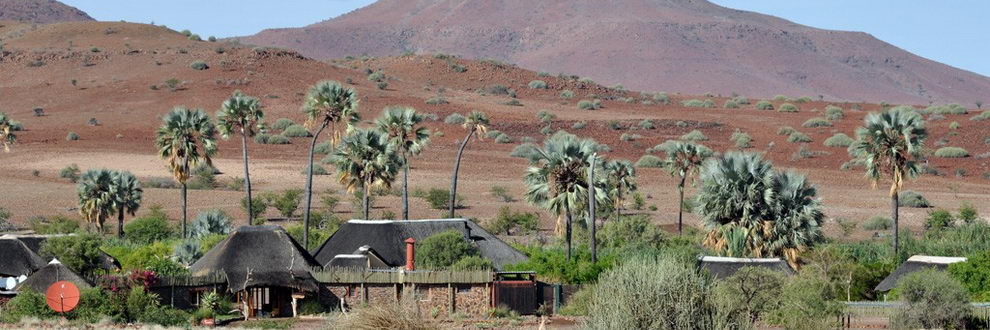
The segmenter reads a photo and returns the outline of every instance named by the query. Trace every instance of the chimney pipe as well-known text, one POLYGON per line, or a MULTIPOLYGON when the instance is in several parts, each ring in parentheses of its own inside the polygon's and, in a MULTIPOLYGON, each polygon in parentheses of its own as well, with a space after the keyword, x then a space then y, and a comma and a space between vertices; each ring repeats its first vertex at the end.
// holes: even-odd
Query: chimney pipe
POLYGON ((406 267, 405 265, 407 271, 414 271, 415 269, 414 260, 415 262, 415 246, 416 240, 412 238, 409 238, 404 241, 406 244, 406 267))

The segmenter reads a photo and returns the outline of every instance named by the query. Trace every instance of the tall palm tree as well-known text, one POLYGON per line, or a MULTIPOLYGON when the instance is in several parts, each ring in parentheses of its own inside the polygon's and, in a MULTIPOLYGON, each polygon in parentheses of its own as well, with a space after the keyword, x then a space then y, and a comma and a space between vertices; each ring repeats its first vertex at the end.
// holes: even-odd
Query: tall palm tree
POLYGON ((2 145, 5 152, 10 152, 10 146, 16 143, 16 135, 12 132, 14 131, 13 126, 10 119, 6 114, 7 113, 0 112, 0 145, 2 145))
POLYGON ((390 144, 387 136, 375 130, 356 129, 350 134, 343 138, 331 157, 332 162, 336 165, 340 183, 346 186, 350 194, 361 188, 363 195, 363 219, 369 219, 370 204, 369 199, 372 185, 388 189, 394 181, 402 163, 395 151, 394 145, 390 144))
POLYGON ((79 202, 79 212, 88 223, 96 225, 97 230, 101 233, 105 232, 103 226, 106 220, 112 213, 115 209, 115 198, 113 186, 113 172, 105 169, 99 169, 97 170, 89 170, 84 173, 78 182, 77 187, 77 194, 79 202))
POLYGON ((603 171, 611 189, 610 194, 614 203, 615 213, 615 219, 618 220, 621 214, 621 210, 623 203, 623 194, 637 190, 636 175, 635 168, 632 162, 625 160, 611 160, 603 164, 603 171))
POLYGON ((778 173, 774 178, 774 204, 775 215, 773 221, 774 225, 771 231, 767 246, 769 250, 783 255, 793 267, 797 267, 798 256, 814 243, 823 239, 821 228, 824 217, 821 201, 817 196, 817 189, 807 181, 806 176, 789 171, 778 173))
POLYGON ((248 139, 256 134, 256 129, 260 129, 264 116, 260 102, 255 98, 244 95, 239 92, 235 92, 229 99, 224 102, 221 109, 217 113, 217 122, 220 134, 225 139, 229 139, 232 134, 239 133, 242 144, 242 154, 244 169, 247 199, 246 198, 248 215, 247 222, 248 225, 252 224, 255 216, 253 212, 252 186, 250 177, 248 157, 248 139))
POLYGON ((125 213, 134 216, 142 201, 143 190, 139 181, 133 174, 127 171, 112 172, 111 192, 113 192, 114 202, 113 208, 116 210, 118 217, 118 237, 124 238, 124 221, 125 213))
POLYGON ((451 186, 448 206, 449 210, 448 217, 452 218, 456 217, 454 211, 456 206, 457 186, 459 169, 463 153, 466 146, 473 136, 477 134, 479 139, 482 139, 487 130, 490 123, 488 116, 481 112, 477 111, 473 111, 466 117, 462 126, 468 130, 468 134, 462 142, 457 154, 451 182, 451 186))
POLYGON ((848 149, 850 156, 863 161, 866 167, 866 175, 872 182, 874 188, 885 178, 891 178, 891 185, 889 193, 892 216, 894 223, 893 247, 894 255, 898 256, 899 224, 898 196, 906 178, 916 177, 921 171, 919 160, 928 134, 923 117, 912 109, 905 109, 896 108, 879 113, 870 113, 864 120, 864 126, 857 129, 857 140, 848 149))
POLYGON ((377 121, 378 130, 384 133, 389 141, 401 155, 403 171, 403 204, 402 219, 409 220, 408 186, 409 164, 409 156, 418 155, 428 143, 430 138, 430 133, 427 128, 419 126, 425 118, 413 108, 394 108, 386 108, 382 115, 377 121))
POLYGON ((312 138, 307 162, 306 201, 304 213, 304 245, 308 247, 309 228, 312 198, 313 159, 318 138, 327 127, 331 127, 331 145, 336 146, 340 133, 337 129, 337 125, 342 122, 346 123, 347 131, 351 130, 353 126, 359 119, 357 112, 358 108, 358 99, 356 90, 344 87, 337 81, 320 81, 309 89, 302 110, 307 116, 306 125, 311 128, 315 126, 319 127, 312 138))
MULTIPOLYGON (((567 246, 567 260, 571 261, 572 239, 572 222, 573 212, 581 209, 589 196, 589 180, 587 175, 589 162, 598 149, 598 144, 590 139, 582 139, 570 134, 557 134, 545 141, 543 148, 537 148, 533 156, 534 164, 528 168, 524 180, 527 185, 525 199, 530 203, 554 213, 558 218, 556 231, 560 233, 561 219, 566 219, 565 226, 565 238, 567 246)), ((594 189, 599 200, 607 200, 607 194, 601 189, 594 189)))
POLYGON ((157 130, 155 143, 161 158, 165 161, 175 180, 181 184, 182 214, 182 225, 183 239, 187 234, 187 181, 191 175, 191 169, 200 164, 212 165, 212 157, 216 151, 216 128, 206 113, 199 109, 188 109, 181 107, 177 107, 163 117, 164 124, 157 130))
POLYGON ((688 142, 670 140, 660 145, 661 149, 666 153, 667 157, 664 163, 664 167, 669 171, 670 175, 679 178, 678 188, 679 196, 678 229, 678 233, 682 235, 683 229, 683 219, 684 191, 686 183, 689 178, 693 181, 698 172, 705 160, 713 155, 713 151, 702 145, 695 144, 688 142))

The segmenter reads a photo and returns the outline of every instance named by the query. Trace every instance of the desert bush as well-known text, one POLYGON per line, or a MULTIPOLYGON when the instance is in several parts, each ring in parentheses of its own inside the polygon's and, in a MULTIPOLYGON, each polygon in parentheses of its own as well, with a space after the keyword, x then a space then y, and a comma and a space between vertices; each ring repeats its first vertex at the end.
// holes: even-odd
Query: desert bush
POLYGON ((792 133, 791 133, 788 138, 788 142, 797 143, 809 143, 813 141, 809 136, 803 133, 796 131, 792 133))
POLYGON ((570 99, 574 97, 575 95, 573 91, 569 90, 565 90, 560 93, 560 98, 565 99, 570 99))
POLYGON ((327 155, 333 152, 333 147, 329 141, 325 141, 320 143, 316 145, 314 149, 314 153, 317 154, 327 155))
POLYGON ((576 130, 580 129, 584 129, 587 125, 587 123, 582 121, 580 122, 576 122, 573 124, 572 124, 571 128, 576 130))
POLYGON ((642 136, 638 134, 634 134, 624 133, 620 136, 620 140, 621 140, 625 142, 631 142, 639 139, 643 137, 642 136))
POLYGON ((788 103, 785 103, 780 105, 780 107, 776 110, 779 112, 791 112, 791 113, 799 111, 798 107, 792 104, 788 103))
POLYGON ((439 105, 448 104, 449 102, 444 98, 440 96, 435 96, 437 97, 430 98, 425 101, 426 104, 431 105, 439 105))
POLYGON ((384 81, 381 81, 376 83, 376 87, 380 90, 386 90, 389 85, 389 83, 384 81))
POLYGON ((635 166, 641 168, 659 168, 663 167, 665 163, 664 160, 656 156, 650 155, 644 155, 636 162, 635 166))
POLYGON ((952 277, 957 280, 969 291, 970 295, 974 301, 987 301, 990 297, 990 286, 987 284, 990 283, 990 253, 986 252, 980 252, 973 255, 968 256, 966 261, 950 264, 947 270, 952 277))
POLYGON ((190 68, 191 68, 195 70, 206 70, 209 68, 208 64, 203 61, 195 61, 190 64, 190 68))
POLYGON ((69 132, 66 137, 66 140, 69 141, 75 141, 79 140, 80 136, 77 133, 73 132, 69 132))
POLYGON ((335 319, 331 329, 391 329, 414 330, 435 330, 439 328, 430 324, 424 320, 418 308, 411 307, 417 304, 409 298, 405 301, 395 302, 390 302, 359 307, 344 315, 335 319))
POLYGON ((444 123, 452 125, 459 125, 463 124, 466 120, 464 116, 457 113, 453 113, 444 118, 444 123))
POLYGON ((755 108, 759 110, 773 110, 775 109, 772 103, 769 102, 764 100, 760 100, 762 101, 758 101, 755 105, 755 108))
MULTIPOLYGON (((433 209, 442 210, 447 210, 449 206, 450 193, 448 189, 432 188, 426 193, 425 199, 430 205, 433 209)), ((461 208, 464 206, 462 204, 464 200, 463 196, 457 195, 455 203, 456 203, 455 208, 461 208)))
POLYGON ((972 121, 981 121, 990 120, 990 110, 984 110, 978 115, 974 116, 969 119, 972 121))
MULTIPOLYGON (((75 233, 80 231, 80 224, 77 220, 60 215, 49 218, 41 217, 32 218, 28 220, 29 227, 37 234, 44 235, 69 234, 75 233)), ((9 212, 4 211, 7 218, 9 218, 10 214, 9 212)))
POLYGON ((577 107, 582 110, 597 110, 601 108, 602 107, 601 100, 597 99, 593 99, 595 100, 582 100, 578 102, 577 107))
MULTIPOLYGON (((572 259, 568 262, 566 250, 560 245, 551 246, 535 245, 517 247, 530 258, 520 263, 504 266, 505 270, 510 271, 516 270, 521 271, 535 271, 543 279, 548 282, 572 284, 582 284, 593 283, 600 279, 600 274, 609 269, 615 264, 616 258, 614 254, 600 253, 598 261, 592 264, 590 250, 585 248, 574 249, 572 259)), ((584 228, 580 226, 576 226, 574 237, 580 239, 588 236, 583 232, 584 228)))
POLYGON ((258 134, 255 138, 256 142, 261 144, 278 145, 283 145, 290 144, 291 140, 287 137, 283 135, 266 135, 258 134))
POLYGON ((935 151, 934 156, 941 158, 964 158, 969 156, 968 150, 958 147, 943 147, 935 151))
POLYGON ((81 173, 80 169, 77 164, 70 164, 60 170, 59 175, 60 178, 67 179, 72 183, 76 183, 80 177, 81 173))
POLYGON ((296 125, 291 119, 287 118, 278 118, 271 127, 273 130, 282 131, 286 129, 291 126, 296 125))
POLYGON ((306 128, 298 124, 294 124, 286 128, 282 133, 283 136, 292 138, 311 137, 312 135, 306 128))
POLYGON ((491 187, 490 192, 491 196, 496 198, 503 202, 509 203, 514 201, 514 198, 510 195, 505 187, 495 185, 491 187))
POLYGON ((844 113, 842 108, 833 105, 829 105, 825 107, 826 119, 831 120, 838 120, 843 118, 844 117, 844 113))
POLYGON ((879 231, 888 230, 893 227, 893 220, 889 218, 881 216, 873 216, 864 222, 863 229, 871 231, 879 231))
POLYGON ((831 122, 824 118, 819 117, 811 118, 804 122, 802 126, 808 128, 829 127, 833 126, 831 122))
POLYGON ((428 237, 417 243, 416 255, 417 263, 425 269, 446 269, 462 259, 466 257, 477 256, 479 253, 476 247, 470 242, 465 239, 463 233, 453 230, 448 230, 428 237))
POLYGON ((489 85, 484 88, 482 92, 493 95, 510 95, 512 90, 506 86, 498 84, 492 84, 494 85, 489 85))
POLYGON ((925 111, 927 113, 945 115, 959 115, 968 114, 968 109, 962 105, 956 104, 948 104, 946 105, 933 105, 928 107, 925 111))
POLYGON ((387 78, 386 77, 384 73, 380 71, 376 71, 369 74, 368 73, 367 79, 368 81, 379 82, 383 81, 387 78))
POLYGON ((773 100, 778 101, 787 101, 788 99, 789 98, 784 95, 775 95, 773 98, 773 100))
POLYGON ((727 100, 723 105, 724 108, 730 109, 734 109, 739 108, 739 104, 733 100, 727 100))
POLYGON ((855 141, 851 138, 843 133, 838 133, 830 137, 824 141, 824 145, 828 147, 838 147, 847 148, 855 141))
POLYGON ((686 107, 697 108, 715 108, 715 102, 709 99, 703 100, 691 99, 689 100, 682 101, 682 105, 686 107))
POLYGON ((959 123, 954 121, 955 122, 950 123, 949 128, 952 130, 956 130, 960 128, 960 124, 959 123))
POLYGON ((640 121, 637 125, 640 129, 649 130, 655 129, 656 128, 654 124, 651 120, 647 119, 643 119, 645 120, 640 121))
POLYGON ((716 297, 722 305, 732 309, 731 314, 743 315, 751 322, 756 322, 766 313, 774 310, 779 307, 782 290, 786 279, 781 272, 763 267, 748 267, 740 268, 735 274, 719 282, 714 290, 716 297))
MULTIPOLYGON (((253 209, 251 213, 254 217, 251 224, 256 225, 263 223, 264 215, 267 210, 268 206, 267 201, 261 196, 254 196, 252 200, 251 206, 253 209)), ((247 197, 242 197, 240 203, 241 209, 248 213, 247 211, 248 205, 247 201, 247 197)))
POLYGON ((534 80, 528 83, 528 85, 530 89, 546 89, 548 84, 544 81, 540 80, 534 80))
POLYGON ((621 249, 627 251, 641 251, 661 248, 666 240, 666 235, 661 227, 653 223, 651 218, 646 215, 636 215, 632 216, 623 216, 616 220, 609 221, 604 224, 598 233, 599 244, 601 248, 621 249))
POLYGON ((787 136, 792 135, 795 131, 795 129, 789 126, 782 126, 778 128, 777 133, 778 135, 787 136))
POLYGON ((485 228, 491 232, 496 234, 513 235, 518 235, 533 232, 539 229, 539 215, 527 212, 519 212, 513 211, 509 206, 502 206, 495 218, 491 219, 485 223, 485 228))
POLYGON ((969 294, 963 286, 945 272, 929 269, 909 274, 900 279, 895 289, 898 295, 905 305, 893 318, 893 327, 904 329, 966 328, 965 322, 971 311, 969 304, 969 294))
MULTIPOLYGON (((306 249, 310 249, 321 246, 324 242, 338 230, 343 221, 334 216, 329 216, 316 212, 311 213, 311 218, 317 221, 326 220, 327 226, 322 227, 318 226, 314 226, 310 228, 308 242, 310 246, 306 249)), ((300 224, 295 224, 286 227, 286 232, 298 242, 302 245, 304 234, 304 227, 300 224)))
POLYGON ((169 224, 170 218, 157 206, 153 206, 150 213, 146 216, 134 219, 125 224, 124 231, 127 240, 136 244, 147 244, 168 239, 174 235, 174 231, 169 224))
POLYGON ((281 215, 286 218, 293 218, 303 197, 303 191, 300 189, 288 189, 279 194, 272 192, 267 192, 262 195, 268 204, 278 210, 281 215))
POLYGON ((670 104, 670 100, 669 96, 665 93, 661 92, 656 92, 652 97, 654 102, 666 105, 670 104))
POLYGON ((958 210, 958 214, 956 218, 963 222, 963 223, 968 224, 972 223, 980 219, 979 216, 978 211, 974 208, 972 204, 967 203, 963 203, 958 210))
POLYGON ((936 232, 952 226, 954 220, 952 215, 949 211, 942 209, 937 209, 930 212, 925 220, 924 225, 924 229, 927 231, 932 231, 936 232))
POLYGON ((767 323, 789 329, 829 329, 837 327, 838 316, 842 313, 843 307, 841 303, 835 301, 831 295, 828 283, 825 277, 814 271, 806 271, 800 273, 795 277, 786 282, 782 289, 779 298, 782 303, 765 317, 767 323))
POLYGON ((899 193, 898 198, 898 205, 903 207, 924 208, 929 208, 933 206, 926 198, 919 193, 911 190, 906 190, 899 193))
POLYGON ((704 135, 701 131, 697 130, 693 130, 690 132, 685 134, 680 137, 680 140, 689 141, 707 141, 708 137, 704 135))
POLYGON ((513 142, 513 139, 508 135, 503 133, 496 137, 494 139, 495 142, 501 144, 508 144, 513 142))
POLYGON ((536 154, 539 147, 532 143, 523 143, 516 147, 508 154, 512 157, 530 159, 536 154))

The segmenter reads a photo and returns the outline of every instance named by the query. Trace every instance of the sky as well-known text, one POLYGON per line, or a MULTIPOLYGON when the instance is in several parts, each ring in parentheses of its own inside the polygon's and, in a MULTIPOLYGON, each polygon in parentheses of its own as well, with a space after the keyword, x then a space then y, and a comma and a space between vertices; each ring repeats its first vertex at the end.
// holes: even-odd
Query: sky
MULTIPOLYGON (((723 6, 781 17, 800 24, 827 29, 867 32, 882 40, 921 56, 990 77, 990 30, 985 23, 986 14, 990 12, 990 0, 947 0, 943 1, 921 0, 710 0, 723 6)), ((329 19, 373 3, 375 0, 197 0, 152 1, 148 0, 61 0, 88 13, 97 20, 163 24, 176 30, 188 29, 204 37, 210 36, 225 37, 252 35, 266 28, 299 27, 329 19)))

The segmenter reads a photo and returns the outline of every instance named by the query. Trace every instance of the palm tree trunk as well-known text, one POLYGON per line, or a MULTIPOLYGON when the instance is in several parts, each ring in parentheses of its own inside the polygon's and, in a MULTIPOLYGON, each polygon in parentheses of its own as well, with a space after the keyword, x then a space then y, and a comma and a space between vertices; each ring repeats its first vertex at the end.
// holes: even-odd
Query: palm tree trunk
POLYGON ((408 183, 409 167, 408 160, 406 152, 403 152, 403 164, 404 162, 403 171, 403 195, 402 197, 403 207, 402 220, 409 220, 409 216, 408 189, 408 183))
POLYGON ((476 130, 472 128, 468 135, 462 143, 457 154, 451 185, 448 209, 449 207, 449 218, 453 218, 456 216, 454 212, 456 204, 456 194, 458 175, 460 165, 463 152, 466 146, 474 134, 476 130))
POLYGON ((249 171, 248 154, 247 136, 243 128, 241 128, 242 142, 242 154, 244 165, 245 182, 246 186, 247 202, 247 212, 248 214, 247 225, 252 225, 254 221, 255 215, 253 212, 252 188, 249 171))
POLYGON ((592 263, 597 263, 597 251, 596 228, 597 227, 596 220, 596 213, 595 209, 596 205, 595 186, 595 181, 594 177, 595 173, 595 158, 592 157, 589 169, 589 215, 591 227, 591 241, 592 263))
POLYGON ((567 261, 570 262, 572 257, 572 218, 570 210, 568 205, 565 205, 566 222, 565 226, 566 234, 565 240, 566 238, 567 252, 567 261))
POLYGON ((369 215, 370 207, 370 201, 369 197, 370 191, 370 187, 369 189, 370 183, 366 182, 362 185, 364 185, 363 198, 363 208, 364 212, 363 215, 363 219, 368 220, 370 219, 369 215))
POLYGON ((619 220, 621 216, 622 198, 621 189, 621 185, 617 185, 616 190, 617 188, 616 197, 616 216, 615 220, 617 221, 619 220))
POLYGON ((186 182, 182 182, 181 192, 182 206, 182 237, 187 239, 187 186, 186 182))
POLYGON ((122 207, 118 212, 118 237, 123 239, 124 235, 124 211, 122 207))
POLYGON ((304 226, 303 245, 308 249, 309 228, 311 208, 312 196, 313 163, 315 148, 318 138, 329 123, 325 120, 317 132, 312 139, 308 157, 308 163, 306 187, 306 202, 304 212, 304 226))
POLYGON ((678 186, 679 193, 679 197, 678 228, 678 233, 679 235, 683 234, 683 217, 684 195, 684 186, 686 177, 682 176, 680 184, 678 186))
POLYGON ((899 259, 899 225, 898 194, 895 192, 891 194, 891 202, 893 225, 893 248, 895 261, 899 259))

